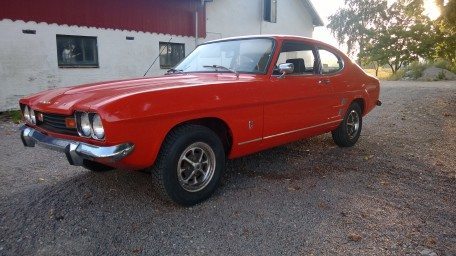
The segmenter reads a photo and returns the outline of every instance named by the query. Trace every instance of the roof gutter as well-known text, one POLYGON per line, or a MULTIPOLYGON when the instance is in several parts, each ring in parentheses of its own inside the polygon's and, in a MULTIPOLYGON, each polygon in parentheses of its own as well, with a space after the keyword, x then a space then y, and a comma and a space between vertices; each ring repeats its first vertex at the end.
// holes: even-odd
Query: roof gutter
POLYGON ((321 18, 313 5, 310 0, 303 0, 304 5, 306 6, 309 11, 311 16, 312 16, 312 21, 314 26, 324 26, 324 23, 322 19, 321 18))

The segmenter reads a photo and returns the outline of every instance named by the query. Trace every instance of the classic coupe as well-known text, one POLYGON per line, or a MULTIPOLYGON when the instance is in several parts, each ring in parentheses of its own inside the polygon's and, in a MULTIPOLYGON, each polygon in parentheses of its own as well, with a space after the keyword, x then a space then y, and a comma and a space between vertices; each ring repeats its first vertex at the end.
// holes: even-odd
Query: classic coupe
POLYGON ((162 76, 90 84, 49 90, 21 99, 19 103, 26 124, 21 129, 21 140, 26 147, 33 147, 37 144, 55 150, 63 152, 71 165, 82 166, 93 171, 102 171, 111 169, 144 170, 151 172, 159 194, 166 199, 185 206, 196 204, 210 197, 220 183, 226 160, 235 158, 294 141, 330 132, 335 143, 341 147, 352 147, 360 137, 363 117, 377 105, 381 105, 379 98, 379 81, 366 73, 343 53, 330 45, 309 38, 276 35, 268 36, 263 35, 222 39, 201 44, 181 62, 162 76))

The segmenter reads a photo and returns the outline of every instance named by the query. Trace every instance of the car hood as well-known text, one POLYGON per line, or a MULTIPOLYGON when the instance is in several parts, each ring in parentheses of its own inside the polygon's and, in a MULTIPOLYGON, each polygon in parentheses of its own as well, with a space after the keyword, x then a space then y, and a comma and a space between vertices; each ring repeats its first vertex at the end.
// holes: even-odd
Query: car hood
POLYGON ((208 73, 204 74, 180 74, 156 77, 94 83, 90 84, 55 89, 42 92, 28 97, 21 100, 21 103, 30 105, 35 109, 44 112, 49 112, 63 114, 72 114, 74 110, 93 110, 100 106, 104 105, 116 100, 135 94, 197 86, 211 85, 216 84, 238 82, 246 82, 254 80, 256 76, 250 75, 241 75, 238 79, 234 74, 228 73, 219 74, 213 73, 208 73))

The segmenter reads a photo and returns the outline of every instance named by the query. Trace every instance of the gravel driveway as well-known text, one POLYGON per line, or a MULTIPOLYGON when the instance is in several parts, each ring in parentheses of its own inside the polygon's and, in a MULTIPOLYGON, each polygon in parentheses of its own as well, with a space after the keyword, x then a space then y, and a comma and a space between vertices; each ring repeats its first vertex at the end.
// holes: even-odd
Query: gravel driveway
POLYGON ((229 162, 222 186, 210 200, 189 209, 163 203, 156 198, 148 173, 115 171, 104 173, 93 173, 82 168, 69 166, 63 155, 40 148, 23 148, 17 130, 18 126, 7 122, 0 122, 0 255, 89 255, 108 254, 149 255, 153 254, 194 255, 405 255, 456 255, 456 82, 382 82, 382 98, 383 106, 375 109, 364 120, 362 136, 356 147, 345 149, 336 147, 329 134, 283 146, 229 162))

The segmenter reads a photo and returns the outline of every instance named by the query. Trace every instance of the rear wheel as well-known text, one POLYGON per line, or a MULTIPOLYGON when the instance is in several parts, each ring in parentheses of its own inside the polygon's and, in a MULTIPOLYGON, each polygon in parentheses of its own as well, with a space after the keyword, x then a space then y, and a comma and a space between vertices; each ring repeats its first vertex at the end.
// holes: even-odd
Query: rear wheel
POLYGON ((356 144, 358 140, 361 133, 362 125, 362 117, 361 108, 358 103, 352 103, 349 107, 345 116, 342 122, 336 130, 332 131, 332 136, 334 141, 338 146, 343 147, 350 147, 356 144))
POLYGON ((190 206, 205 200, 210 197, 218 186, 223 172, 225 168, 225 154, 223 145, 219 138, 213 131, 206 127, 198 125, 183 125, 170 132, 163 144, 156 162, 151 171, 155 181, 156 186, 162 198, 186 206, 190 206))

